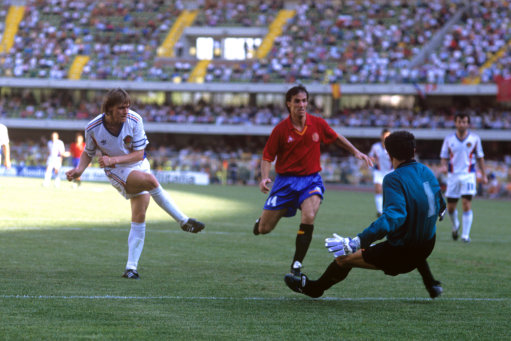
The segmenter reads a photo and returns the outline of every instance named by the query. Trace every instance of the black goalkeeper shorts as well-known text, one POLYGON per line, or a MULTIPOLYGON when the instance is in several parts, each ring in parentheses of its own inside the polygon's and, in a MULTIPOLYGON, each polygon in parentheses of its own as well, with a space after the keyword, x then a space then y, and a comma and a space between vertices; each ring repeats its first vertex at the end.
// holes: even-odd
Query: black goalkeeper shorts
POLYGON ((372 246, 362 251, 363 258, 366 262, 375 266, 386 274, 392 276, 407 273, 417 268, 418 264, 427 259, 434 247, 436 235, 432 239, 422 244, 411 246, 393 246, 386 241, 372 246))

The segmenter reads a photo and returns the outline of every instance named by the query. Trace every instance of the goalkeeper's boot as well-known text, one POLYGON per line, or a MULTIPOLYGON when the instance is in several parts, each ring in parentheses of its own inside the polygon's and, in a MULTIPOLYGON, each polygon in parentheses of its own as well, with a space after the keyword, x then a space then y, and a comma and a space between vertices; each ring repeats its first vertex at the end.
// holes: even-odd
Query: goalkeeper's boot
POLYGON ((291 269, 290 273, 295 276, 300 277, 301 273, 302 264, 298 261, 294 261, 291 267, 291 269))
POLYGON ((203 223, 191 218, 189 218, 185 224, 181 226, 182 230, 187 231, 185 232, 197 233, 204 229, 205 227, 205 225, 203 223))
POLYGON ((434 281, 432 286, 431 287, 427 287, 427 290, 431 298, 433 299, 440 296, 442 294, 443 290, 443 289, 441 286, 441 282, 437 281, 434 281))
POLYGON ((310 282, 308 278, 305 274, 300 274, 302 275, 298 277, 291 274, 285 274, 284 280, 287 286, 292 290, 298 293, 301 293, 313 298, 317 298, 323 295, 324 290, 313 290, 310 286, 310 282))
POLYGON ((136 279, 136 280, 140 279, 140 277, 137 271, 137 270, 132 269, 128 269, 123 273, 122 277, 129 279, 136 279))
POLYGON ((258 235, 260 234, 259 230, 259 226, 260 218, 258 218, 255 223, 253 229, 253 233, 254 235, 258 235))

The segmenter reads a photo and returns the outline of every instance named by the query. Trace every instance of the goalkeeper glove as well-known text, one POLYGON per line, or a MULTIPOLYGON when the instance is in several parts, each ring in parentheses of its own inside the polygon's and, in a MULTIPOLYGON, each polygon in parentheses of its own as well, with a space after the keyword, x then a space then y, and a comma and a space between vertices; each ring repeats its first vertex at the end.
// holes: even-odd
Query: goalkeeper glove
POLYGON ((334 233, 332 238, 325 238, 325 246, 329 252, 333 253, 334 257, 345 256, 353 253, 360 249, 360 240, 358 236, 354 238, 342 237, 334 233))

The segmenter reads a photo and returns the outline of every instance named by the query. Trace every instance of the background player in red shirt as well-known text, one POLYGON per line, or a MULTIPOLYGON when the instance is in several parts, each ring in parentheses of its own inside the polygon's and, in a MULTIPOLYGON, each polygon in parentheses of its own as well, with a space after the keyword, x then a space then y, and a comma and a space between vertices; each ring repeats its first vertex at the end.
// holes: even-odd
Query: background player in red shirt
POLYGON ((286 106, 289 112, 289 116, 275 126, 265 146, 261 163, 261 180, 259 184, 260 190, 265 194, 270 191, 269 185, 272 181, 269 176, 272 162, 277 158, 275 168, 277 175, 269 196, 265 203, 261 217, 256 220, 253 231, 255 235, 268 233, 272 231, 282 217, 291 217, 295 215, 298 207, 301 211, 301 221, 296 240, 296 249, 291 266, 291 273, 299 276, 302 263, 311 242, 314 226, 314 220, 319 209, 325 189, 319 172, 321 168, 320 161, 320 143, 329 144, 333 143, 351 153, 357 158, 364 161, 368 167, 372 166, 372 162, 368 156, 362 153, 356 148, 344 137, 336 133, 324 119, 309 114, 305 111, 308 104, 309 94, 304 86, 295 86, 286 92, 286 106))
MULTIPOLYGON (((77 167, 79 163, 82 152, 83 153, 85 146, 85 144, 83 136, 81 133, 77 133, 76 136, 75 141, 71 144, 70 148, 70 152, 72 159, 72 163, 73 169, 77 167)), ((81 178, 79 177, 73 180, 73 181, 78 187, 81 183, 81 178)))

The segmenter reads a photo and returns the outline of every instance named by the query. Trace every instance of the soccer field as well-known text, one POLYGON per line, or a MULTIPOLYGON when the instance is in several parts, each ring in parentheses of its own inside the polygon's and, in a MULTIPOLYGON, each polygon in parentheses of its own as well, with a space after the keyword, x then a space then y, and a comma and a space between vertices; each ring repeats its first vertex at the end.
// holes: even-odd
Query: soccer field
MULTIPOLYGON (((436 248, 429 259, 432 272, 443 283, 444 293, 439 299, 430 300, 417 271, 396 277, 385 276, 382 272, 354 269, 345 281, 335 286, 320 299, 312 299, 289 290, 282 281, 292 259, 299 217, 283 219, 272 234, 257 237, 252 234, 253 221, 259 216, 265 196, 255 187, 188 186, 174 185, 165 187, 185 213, 206 223, 206 230, 196 235, 184 232, 152 201, 148 210, 146 240, 139 266, 141 281, 121 279, 127 257, 127 240, 130 223, 129 201, 124 200, 109 184, 87 183, 75 190, 66 182, 59 188, 42 188, 42 179, 0 178, 0 201, 2 213, 0 224, 0 339, 58 339, 223 340, 289 340, 293 339, 332 340, 348 339, 355 340, 508 340, 511 309, 511 236, 509 223, 511 202, 475 199, 471 244, 451 241, 449 220, 439 223, 436 248)), ((322 245, 333 232, 353 237, 375 218, 373 194, 328 190, 319 213, 313 240, 304 264, 304 273, 316 279, 333 259, 322 245)))

